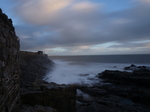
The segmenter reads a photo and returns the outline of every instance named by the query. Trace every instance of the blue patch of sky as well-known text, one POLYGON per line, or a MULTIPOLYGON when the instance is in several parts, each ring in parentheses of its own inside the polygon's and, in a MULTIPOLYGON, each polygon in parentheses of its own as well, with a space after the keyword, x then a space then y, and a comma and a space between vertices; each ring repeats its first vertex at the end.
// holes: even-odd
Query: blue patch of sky
POLYGON ((104 5, 104 10, 107 12, 111 12, 123 10, 131 8, 132 6, 131 2, 130 1, 132 0, 94 0, 94 2, 99 3, 105 4, 104 5))
POLYGON ((13 12, 13 8, 14 8, 16 4, 15 3, 14 4, 12 0, 5 0, 5 3, 4 1, 0 3, 0 8, 2 9, 3 13, 7 14, 7 16, 13 20, 13 24, 16 25, 20 24, 19 19, 18 20, 16 16, 13 12))
POLYGON ((0 3, 0 7, 3 11, 3 12, 8 14, 6 15, 12 16, 12 8, 15 7, 16 4, 11 1, 13 0, 5 0, 5 3, 4 1, 0 3))

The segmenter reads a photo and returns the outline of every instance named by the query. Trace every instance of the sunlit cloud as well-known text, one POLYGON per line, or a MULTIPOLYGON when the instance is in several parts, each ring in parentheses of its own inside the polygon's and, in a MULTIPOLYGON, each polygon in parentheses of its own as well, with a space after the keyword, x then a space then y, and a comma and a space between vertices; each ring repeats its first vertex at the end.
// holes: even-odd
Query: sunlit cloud
POLYGON ((73 5, 72 9, 79 12, 79 13, 82 12, 90 12, 95 10, 99 8, 100 6, 100 4, 92 3, 94 2, 90 2, 84 1, 86 2, 81 2, 74 5, 73 5))
POLYGON ((44 24, 48 22, 50 22, 50 20, 53 20, 56 15, 57 17, 58 12, 69 5, 73 0, 34 0, 30 1, 27 1, 23 4, 19 4, 21 5, 17 8, 16 8, 18 13, 27 21, 35 24, 44 24))

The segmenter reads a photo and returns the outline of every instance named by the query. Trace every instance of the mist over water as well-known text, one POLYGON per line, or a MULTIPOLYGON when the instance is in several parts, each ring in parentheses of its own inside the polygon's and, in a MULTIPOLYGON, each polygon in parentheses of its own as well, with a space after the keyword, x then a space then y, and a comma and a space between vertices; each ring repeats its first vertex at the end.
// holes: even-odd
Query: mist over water
POLYGON ((124 71, 124 67, 129 66, 132 64, 134 64, 137 66, 141 66, 145 65, 146 66, 150 66, 150 55, 148 54, 144 55, 106 55, 84 56, 50 56, 50 59, 55 63, 55 67, 54 68, 44 79, 45 80, 48 82, 54 82, 58 84, 83 84, 90 85, 94 84, 98 82, 99 83, 100 81, 96 76, 100 73, 105 70, 117 70, 124 71))
POLYGON ((122 69, 126 66, 128 66, 128 64, 122 64, 106 63, 95 63, 89 62, 91 63, 86 62, 82 62, 68 61, 57 60, 53 60, 56 65, 55 66, 52 72, 51 72, 43 79, 46 80, 48 82, 54 82, 58 84, 86 84, 91 85, 100 81, 99 80, 96 76, 95 78, 95 76, 103 71, 107 69, 112 70, 124 70, 122 69))

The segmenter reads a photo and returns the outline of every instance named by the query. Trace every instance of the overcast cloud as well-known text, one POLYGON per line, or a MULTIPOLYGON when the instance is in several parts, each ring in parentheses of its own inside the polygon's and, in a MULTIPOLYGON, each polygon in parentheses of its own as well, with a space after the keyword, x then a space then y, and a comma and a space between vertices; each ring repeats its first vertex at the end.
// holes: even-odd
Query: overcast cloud
MULTIPOLYGON (((150 53, 150 6, 150 0, 127 0, 128 4, 130 4, 130 7, 125 8, 113 11, 113 8, 107 6, 107 2, 103 2, 95 0, 13 0, 13 2, 10 0, 1 0, 3 1, 12 3, 11 8, 9 8, 9 13, 14 21, 15 26, 17 34, 20 38, 22 50, 29 50, 33 51, 42 50, 51 55, 57 55, 92 54, 121 54, 146 53, 150 53)), ((1 7, 3 8, 6 5, 3 3, 1 7)), ((117 3, 115 7, 120 6, 117 3)), ((7 13, 8 9, 5 9, 7 13)), ((118 0, 119 4, 120 0, 118 0)))

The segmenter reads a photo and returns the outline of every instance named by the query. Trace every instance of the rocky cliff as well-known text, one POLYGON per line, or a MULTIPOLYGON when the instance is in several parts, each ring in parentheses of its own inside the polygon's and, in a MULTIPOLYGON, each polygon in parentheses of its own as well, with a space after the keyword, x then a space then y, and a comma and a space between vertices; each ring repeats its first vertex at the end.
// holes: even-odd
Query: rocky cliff
POLYGON ((12 20, 7 17, 4 13, 3 14, 1 8, 0 11, 0 112, 57 112, 76 112, 76 87, 72 86, 60 85, 58 85, 54 83, 48 83, 42 80, 43 76, 45 76, 53 67, 54 63, 41 51, 35 52, 19 51, 20 46, 19 45, 19 38, 16 36, 14 28, 12 24, 12 20))
POLYGON ((22 87, 26 87, 34 85, 39 81, 37 80, 41 80, 43 77, 44 76, 50 71, 51 71, 54 65, 54 63, 44 54, 40 54, 37 52, 33 52, 21 51, 19 52, 20 56, 20 68, 21 72, 20 81, 20 86, 22 87))
MULTIPOLYGON (((32 52, 20 51, 20 66, 21 74, 20 78, 21 82, 20 81, 21 91, 21 99, 23 107, 25 106, 29 108, 29 106, 33 108, 34 107, 38 105, 46 107, 53 107, 49 109, 55 108, 55 110, 51 111, 41 109, 41 112, 52 112, 56 110, 58 111, 56 112, 76 112, 75 105, 76 107, 76 87, 72 86, 64 85, 58 85, 54 83, 48 83, 40 79, 44 78, 42 77, 44 76, 51 71, 54 65, 54 63, 45 55, 40 52, 34 53, 32 52)), ((28 111, 25 109, 24 109, 20 112, 31 112, 33 111, 28 111)))
POLYGON ((19 75, 20 77, 19 59, 19 40, 15 33, 14 27, 13 27, 11 19, 7 19, 9 18, 3 13, 2 12, 1 8, 0 10, 0 112, 10 112, 14 109, 13 108, 17 107, 17 103, 18 105, 20 101, 20 91, 19 93, 20 88, 20 84, 19 82, 20 80, 19 75))

